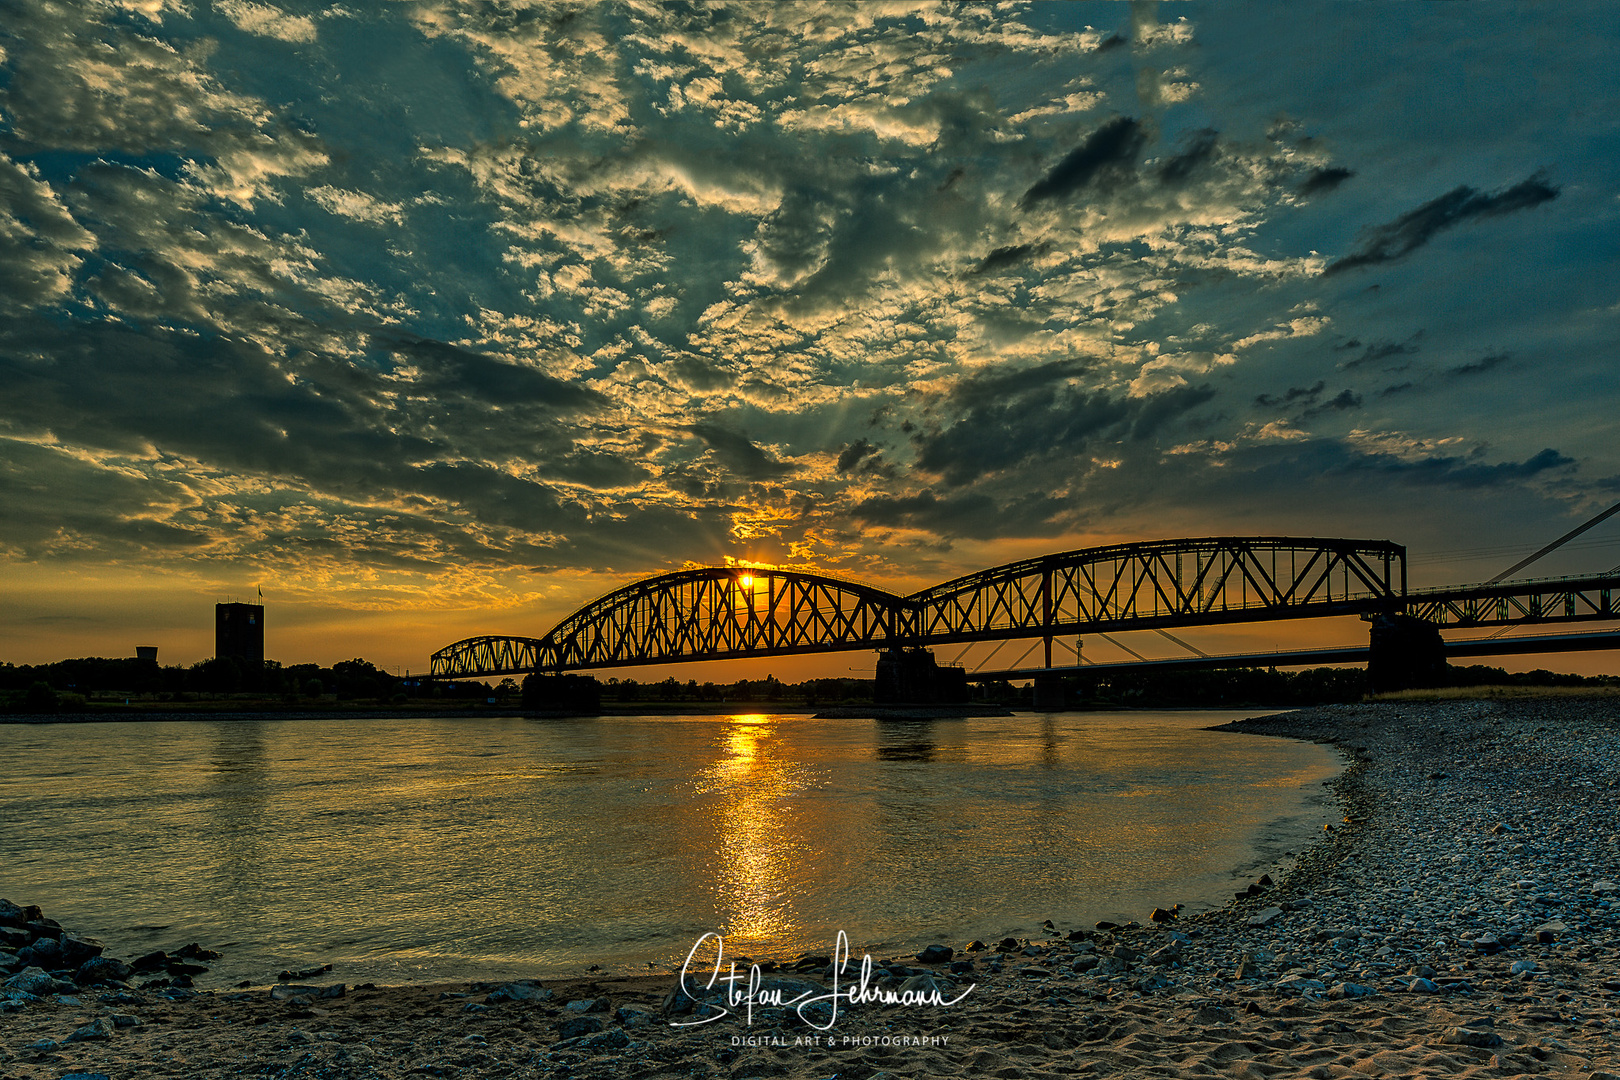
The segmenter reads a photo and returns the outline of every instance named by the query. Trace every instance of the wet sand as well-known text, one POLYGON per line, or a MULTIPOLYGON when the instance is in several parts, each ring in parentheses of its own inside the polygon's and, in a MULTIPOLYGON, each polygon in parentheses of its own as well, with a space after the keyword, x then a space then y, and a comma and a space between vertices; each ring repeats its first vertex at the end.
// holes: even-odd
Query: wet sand
MULTIPOLYGON (((869 989, 962 999, 954 1005, 847 1003, 829 1026, 825 1001, 800 1013, 761 1002, 749 1023, 678 992, 676 973, 505 984, 361 988, 316 977, 305 987, 194 993, 133 980, 15 1002, 0 1019, 0 1078, 129 1077, 834 1077, 1277 1077, 1538 1076, 1620 1080, 1620 703, 1608 699, 1338 706, 1241 722, 1233 731, 1329 741, 1356 761, 1335 786, 1346 818, 1292 864, 1288 875, 1214 912, 1120 928, 1055 927, 1034 940, 991 942, 981 950, 955 941, 949 963, 880 955, 869 989)), ((825 996, 829 972, 820 957, 763 975, 785 995, 825 996)))

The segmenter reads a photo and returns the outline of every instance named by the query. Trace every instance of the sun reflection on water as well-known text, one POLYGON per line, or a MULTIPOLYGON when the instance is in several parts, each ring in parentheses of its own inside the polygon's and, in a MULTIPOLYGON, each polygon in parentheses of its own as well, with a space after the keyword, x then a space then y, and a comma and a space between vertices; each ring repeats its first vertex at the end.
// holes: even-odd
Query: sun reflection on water
POLYGON ((717 883, 715 904, 725 936, 736 941, 765 943, 789 936, 799 927, 789 883, 796 879, 795 864, 804 854, 805 845, 791 826, 789 798, 803 787, 800 766, 779 756, 775 738, 779 720, 767 714, 732 715, 726 722, 719 739, 720 758, 710 770, 717 799, 713 809, 717 840, 717 883))

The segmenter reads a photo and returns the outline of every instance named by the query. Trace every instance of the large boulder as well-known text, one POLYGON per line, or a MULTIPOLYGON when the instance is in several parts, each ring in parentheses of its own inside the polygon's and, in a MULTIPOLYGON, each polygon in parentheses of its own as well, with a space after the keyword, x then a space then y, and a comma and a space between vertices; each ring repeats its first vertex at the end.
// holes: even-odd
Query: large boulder
POLYGON ((102 956, 95 956, 86 961, 77 969, 72 977, 74 982, 83 985, 112 982, 124 982, 132 976, 133 972, 130 966, 114 958, 102 956))

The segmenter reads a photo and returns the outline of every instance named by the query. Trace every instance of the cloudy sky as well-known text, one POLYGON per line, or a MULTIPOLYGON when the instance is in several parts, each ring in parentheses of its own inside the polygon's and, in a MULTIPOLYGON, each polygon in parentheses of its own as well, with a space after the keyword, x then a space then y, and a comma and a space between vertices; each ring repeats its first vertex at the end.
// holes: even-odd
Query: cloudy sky
MULTIPOLYGON (((265 594, 270 655, 289 663, 356 656, 420 670, 432 649, 479 632, 540 634, 581 603, 638 575, 727 559, 831 570, 905 591, 1017 556, 1123 540, 1232 533, 1359 536, 1408 544, 1413 585, 1482 580, 1620 498, 1614 419, 1620 304, 1620 37, 1605 6, 1084 4, 545 4, 448 0, 276 5, 248 0, 0 0, 0 659, 24 662, 162 646, 165 663, 209 656, 213 601, 265 594)), ((1614 518, 1536 572, 1602 571, 1620 561, 1620 526, 1614 518)))

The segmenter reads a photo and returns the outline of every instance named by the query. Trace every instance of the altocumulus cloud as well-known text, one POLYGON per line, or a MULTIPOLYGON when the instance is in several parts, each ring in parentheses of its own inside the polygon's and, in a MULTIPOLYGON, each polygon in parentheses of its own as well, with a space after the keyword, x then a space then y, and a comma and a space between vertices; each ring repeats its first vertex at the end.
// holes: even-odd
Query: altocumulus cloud
MULTIPOLYGON (((1359 415, 1435 447, 1523 405, 1519 366, 1494 359, 1553 351, 1466 313, 1455 299, 1350 293, 1348 271, 1405 259, 1440 234, 1553 202, 1546 223, 1610 237, 1613 221, 1539 174, 1495 192, 1412 181, 1386 194, 1406 212, 1345 245, 1391 144, 1338 119, 1347 97, 1271 78, 1258 15, 1192 7, 1160 21, 1151 7, 540 4, 519 10, 457 0, 320 11, 236 0, 215 5, 12 5, 0 37, 0 439, 0 547, 11 560, 163 567, 227 576, 258 566, 311 591, 376 574, 433 574, 445 594, 510 598, 507 576, 640 571, 737 555, 884 575, 968 540, 1152 533, 1170 504, 1228 501, 1286 517, 1290 480, 1325 467, 1445 490, 1577 483, 1603 447, 1505 444, 1489 462, 1436 451, 1417 461, 1357 443, 1359 415), (1391 393, 1386 371, 1419 362, 1436 358, 1420 395, 1391 393), (1449 397, 1454 383, 1492 391, 1487 402, 1449 397), (1223 20, 1215 48, 1200 42, 1200 20, 1223 20)), ((1506 268, 1493 309, 1573 328, 1536 267, 1563 265, 1546 253, 1506 268)), ((1408 67, 1449 86, 1463 60, 1410 53, 1408 67)), ((1518 16, 1485 11, 1476 30, 1486 41, 1515 41, 1518 16)), ((1528 174, 1547 140, 1526 136, 1500 149, 1528 174)), ((1551 162, 1549 176, 1574 177, 1582 163, 1551 162)), ((1443 139, 1410 150, 1427 161, 1443 139)))

